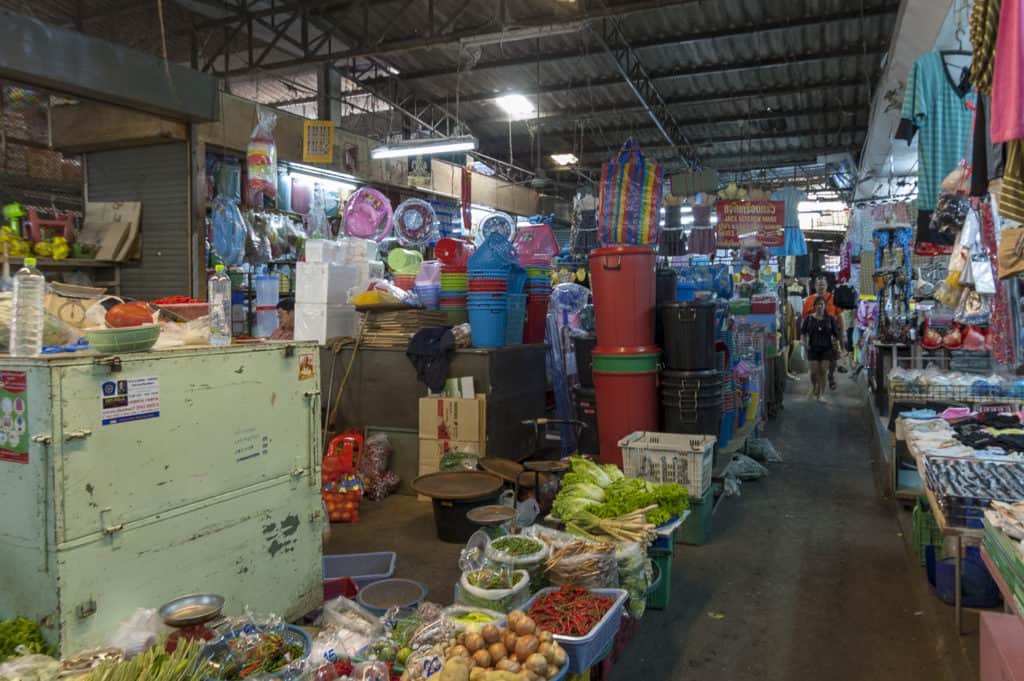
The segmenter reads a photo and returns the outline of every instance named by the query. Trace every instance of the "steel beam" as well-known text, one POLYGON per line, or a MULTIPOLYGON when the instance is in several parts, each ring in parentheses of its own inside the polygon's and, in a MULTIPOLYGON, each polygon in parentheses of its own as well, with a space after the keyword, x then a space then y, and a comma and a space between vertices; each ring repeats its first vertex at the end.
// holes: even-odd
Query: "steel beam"
POLYGON ((592 31, 604 49, 613 59, 620 74, 654 125, 675 152, 681 146, 687 147, 687 153, 692 155, 693 151, 685 134, 637 53, 631 46, 620 25, 616 19, 610 18, 602 21, 601 29, 592 31))
MULTIPOLYGON (((886 51, 886 44, 878 40, 876 44, 860 47, 766 58, 761 58, 726 64, 660 70, 651 72, 650 79, 654 81, 683 79, 707 75, 718 75, 734 72, 746 72, 777 67, 787 67, 830 60, 878 55, 886 51)), ((539 89, 541 94, 554 94, 586 89, 621 85, 621 78, 617 76, 588 80, 582 79, 565 81, 544 86, 539 89)), ((481 91, 460 96, 461 103, 474 103, 490 101, 508 92, 485 92, 481 91)))
MULTIPOLYGON (((725 102, 803 94, 810 90, 820 91, 850 87, 866 87, 863 78, 853 78, 836 81, 810 82, 794 85, 790 84, 748 92, 725 91, 666 98, 666 102, 671 106, 696 105, 713 105, 725 102)), ((632 100, 614 105, 584 110, 543 114, 539 117, 530 120, 530 125, 546 127, 566 123, 574 124, 578 121, 587 121, 607 117, 618 117, 624 114, 642 113, 643 109, 632 100)), ((507 121, 492 117, 468 118, 468 124, 473 125, 492 123, 505 125, 507 121)))
MULTIPOLYGON (((800 28, 823 26, 841 21, 851 21, 865 18, 889 16, 897 13, 900 4, 898 0, 886 0, 882 5, 864 10, 846 10, 825 15, 799 18, 781 18, 750 25, 739 29, 732 27, 717 30, 693 32, 666 37, 651 38, 628 37, 627 42, 635 50, 658 48, 679 47, 706 41, 742 37, 761 37, 762 34, 800 28)), ((558 51, 546 51, 540 55, 494 59, 479 61, 465 75, 489 70, 530 65, 575 59, 581 57, 578 48, 558 51)), ((403 72, 402 81, 408 81, 451 76, 457 67, 439 68, 403 72)))
MULTIPOLYGON (((622 16, 674 6, 698 4, 704 0, 626 0, 614 4, 597 7, 588 7, 584 13, 572 13, 560 12, 509 18, 507 25, 503 25, 501 17, 497 14, 480 24, 450 31, 445 34, 435 31, 433 35, 401 37, 379 45, 359 45, 315 56, 311 59, 301 58, 288 59, 262 66, 263 70, 284 69, 325 61, 333 62, 386 56, 424 49, 439 48, 509 29, 554 28, 577 24, 581 22, 622 16)), ((230 77, 246 74, 247 70, 243 68, 232 70, 222 75, 230 77)), ((396 15, 390 23, 401 23, 401 17, 396 15)), ((338 25, 344 22, 340 18, 332 22, 338 25)), ((355 7, 364 7, 361 3, 355 7)))

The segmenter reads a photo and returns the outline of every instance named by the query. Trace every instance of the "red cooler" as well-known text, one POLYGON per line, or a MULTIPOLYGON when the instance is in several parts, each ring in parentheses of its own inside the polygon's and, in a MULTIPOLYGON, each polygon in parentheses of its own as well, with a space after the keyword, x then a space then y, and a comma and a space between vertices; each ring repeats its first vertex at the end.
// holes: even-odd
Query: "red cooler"
POLYGON ((656 296, 655 274, 656 264, 654 251, 649 247, 621 245, 595 249, 589 255, 591 280, 594 302, 598 343, 603 346, 648 346, 654 344, 656 296))
POLYGON ((618 440, 636 431, 659 431, 658 370, 639 372, 609 372, 593 371, 596 394, 598 429, 600 443, 599 462, 615 464, 621 468, 623 463, 618 440))

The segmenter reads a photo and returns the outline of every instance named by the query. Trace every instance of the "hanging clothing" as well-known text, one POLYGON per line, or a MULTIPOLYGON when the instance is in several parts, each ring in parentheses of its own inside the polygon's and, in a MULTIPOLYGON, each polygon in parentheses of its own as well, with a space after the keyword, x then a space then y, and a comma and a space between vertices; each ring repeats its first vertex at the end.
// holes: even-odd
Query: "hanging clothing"
POLYGON ((991 101, 990 97, 978 95, 973 138, 973 147, 972 170, 970 189, 970 196, 982 197, 989 192, 989 182, 1004 176, 1004 144, 992 142, 990 134, 991 101))
POLYGON ((693 254, 714 255, 717 249, 717 244, 715 230, 713 227, 696 227, 695 225, 690 234, 688 240, 688 251, 693 254))
POLYGON ((1006 165, 999 194, 999 213, 1001 217, 1020 222, 1024 222, 1024 140, 1012 140, 1006 144, 1006 165))
POLYGON ((1002 142, 1024 138, 1024 43, 1024 13, 1021 6, 1023 0, 1002 0, 999 16, 992 87, 991 137, 995 142, 1002 142))
POLYGON ((918 57, 910 71, 901 117, 910 121, 918 130, 919 179, 918 208, 921 212, 934 210, 942 180, 957 167, 969 150, 971 135, 972 112, 967 106, 968 101, 973 105, 976 98, 970 87, 963 89, 951 77, 940 52, 929 52, 918 57))
POLYGON ((972 63, 970 69, 970 79, 978 91, 985 95, 991 95, 997 38, 998 34, 1001 0, 974 0, 973 6, 969 21, 969 36, 972 47, 972 63))
POLYGON ((784 226, 788 227, 793 226, 799 226, 799 203, 806 200, 808 194, 791 186, 786 186, 771 195, 771 201, 784 201, 784 226))

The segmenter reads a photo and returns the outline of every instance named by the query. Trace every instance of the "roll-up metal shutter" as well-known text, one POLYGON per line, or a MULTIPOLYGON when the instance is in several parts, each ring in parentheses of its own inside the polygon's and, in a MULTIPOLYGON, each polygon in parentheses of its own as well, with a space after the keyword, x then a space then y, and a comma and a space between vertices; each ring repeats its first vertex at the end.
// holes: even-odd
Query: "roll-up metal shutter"
POLYGON ((140 234, 142 239, 142 265, 125 265, 121 271, 122 295, 148 300, 169 295, 188 295, 190 291, 189 248, 189 171, 187 147, 183 142, 89 153, 87 157, 87 200, 97 202, 142 201, 140 234))

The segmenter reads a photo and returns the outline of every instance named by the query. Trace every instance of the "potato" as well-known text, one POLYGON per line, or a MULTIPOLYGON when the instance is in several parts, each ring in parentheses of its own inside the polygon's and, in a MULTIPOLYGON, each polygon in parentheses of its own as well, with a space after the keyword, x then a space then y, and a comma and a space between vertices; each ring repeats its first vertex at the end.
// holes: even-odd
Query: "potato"
POLYGON ((470 671, 467 659, 458 657, 447 660, 441 671, 439 678, 440 681, 470 681, 470 671))
POLYGON ((487 673, 487 670, 479 667, 475 667, 470 670, 469 675, 469 681, 479 681, 483 674, 487 673))
POLYGON ((487 644, 493 644, 499 641, 501 636, 501 633, 498 627, 492 624, 488 624, 483 627, 481 633, 484 639, 487 644))
POLYGON ((517 638, 515 649, 515 658, 521 663, 525 663, 526 659, 531 655, 537 652, 539 645, 539 641, 536 636, 528 635, 517 638))
MULTIPOLYGON (((526 616, 516 621, 514 628, 517 635, 521 636, 535 634, 536 626, 532 619, 526 616)), ((509 626, 512 626, 511 621, 509 626)))
POLYGON ((493 662, 498 662, 498 661, 506 658, 508 654, 504 644, 500 642, 496 642, 487 647, 487 651, 490 655, 493 662))
POLYGON ((483 668, 489 668, 492 664, 492 660, 490 654, 485 649, 480 649, 473 653, 473 661, 479 666, 483 668))
POLYGON ((470 653, 475 653, 484 647, 484 640, 481 634, 470 634, 465 637, 464 645, 470 653))

